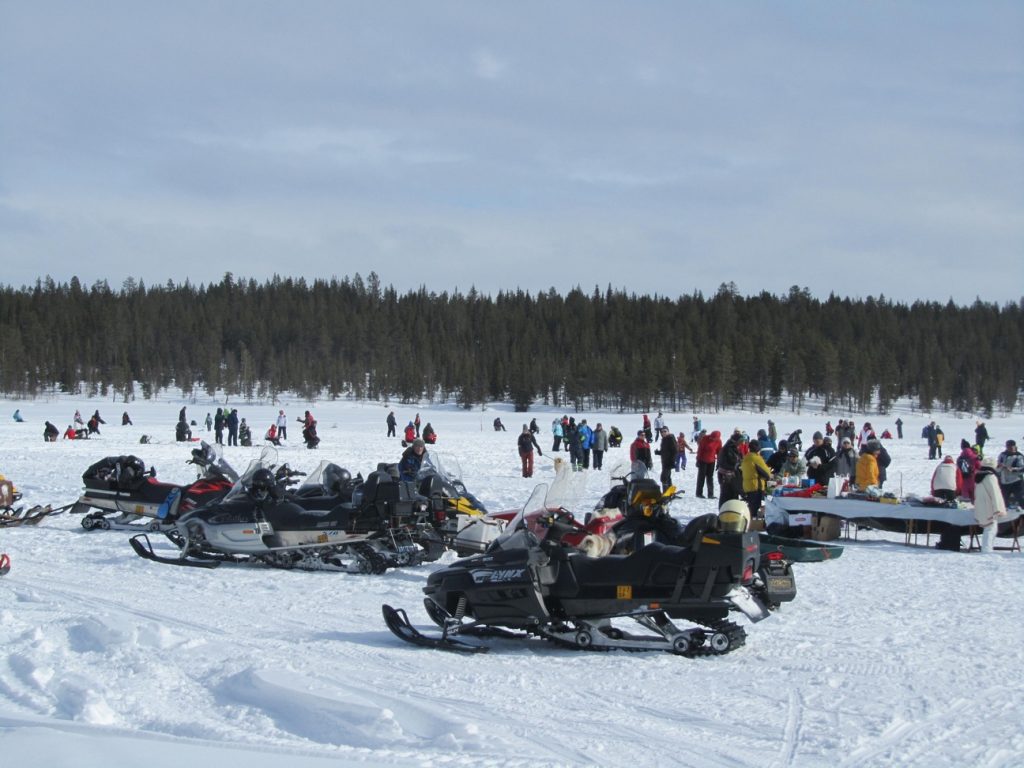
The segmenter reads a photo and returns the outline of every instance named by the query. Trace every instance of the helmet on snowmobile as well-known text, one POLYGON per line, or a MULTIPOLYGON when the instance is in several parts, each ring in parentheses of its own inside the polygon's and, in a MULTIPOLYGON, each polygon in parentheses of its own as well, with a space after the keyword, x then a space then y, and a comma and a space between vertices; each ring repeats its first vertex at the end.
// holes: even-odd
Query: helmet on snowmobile
POLYGON ((750 525, 750 513, 747 504, 741 500, 737 499, 733 499, 724 503, 719 512, 719 526, 723 532, 742 533, 748 530, 750 525))
POLYGON ((255 500, 264 500, 273 494, 276 488, 276 481, 273 472, 266 468, 262 468, 255 471, 250 481, 249 488, 249 493, 255 500))

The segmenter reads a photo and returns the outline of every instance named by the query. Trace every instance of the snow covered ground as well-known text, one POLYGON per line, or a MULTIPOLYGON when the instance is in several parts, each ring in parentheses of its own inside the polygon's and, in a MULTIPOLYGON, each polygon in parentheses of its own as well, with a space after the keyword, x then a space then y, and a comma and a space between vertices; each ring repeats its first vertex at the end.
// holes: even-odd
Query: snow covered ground
MULTIPOLYGON (((380 603, 406 607, 414 623, 429 626, 420 598, 425 575, 445 562, 368 576, 228 566, 213 571, 162 566, 136 557, 122 532, 83 532, 77 516, 61 515, 32 528, 0 529, 0 549, 12 556, 13 570, 0 580, 0 750, 11 764, 58 766, 181 766, 185 760, 227 766, 399 765, 498 766, 578 765, 811 766, 1024 766, 1024 682, 1024 599, 1019 591, 1024 559, 1020 553, 953 553, 903 545, 903 536, 862 532, 837 561, 796 565, 799 596, 770 619, 748 628, 747 645, 728 656, 690 659, 661 654, 572 652, 538 641, 492 640, 492 653, 470 657, 414 648, 391 636, 381 620, 380 603)), ((83 469, 106 455, 136 453, 166 481, 189 482, 188 449, 172 440, 180 401, 129 403, 135 426, 119 427, 123 403, 56 398, 4 404, 0 441, 8 447, 0 470, 24 492, 24 503, 65 504, 78 497, 83 469), (63 430, 77 407, 86 418, 98 407, 108 423, 94 440, 45 444, 40 437, 46 418, 63 430), (17 425, 9 417, 18 406, 27 421, 17 425), (144 432, 158 442, 140 446, 144 432)), ((467 485, 492 510, 523 504, 534 483, 520 477, 514 442, 525 416, 503 408, 470 411, 440 406, 418 410, 440 432, 438 451, 459 459, 467 485), (490 426, 499 414, 510 431, 496 434, 490 426)), ((417 409, 408 406, 295 402, 283 404, 292 422, 311 406, 324 441, 315 453, 302 448, 297 428, 280 458, 309 471, 324 457, 364 474, 382 460, 398 460, 399 441, 385 438, 384 416, 394 407, 401 428, 417 409)), ((934 466, 919 436, 926 417, 904 413, 906 440, 887 442, 893 460, 888 487, 925 493, 934 466)), ((765 425, 765 414, 703 414, 704 426, 727 432, 738 426, 752 434, 765 425)), ((680 519, 711 510, 715 502, 693 498, 693 461, 676 479, 689 495, 673 506, 680 519)), ((989 419, 993 450, 1023 433, 1024 416, 989 419)), ((806 435, 824 426, 825 415, 772 413, 781 434, 800 426, 806 435)), ((974 418, 939 417, 951 450, 973 433, 974 418)), ((545 451, 535 481, 553 478, 548 430, 554 411, 536 411, 545 451)), ((578 511, 588 511, 610 484, 607 471, 590 473, 578 511)), ((617 424, 629 440, 641 422, 638 414, 587 414, 590 423, 617 424)), ((261 436, 278 406, 238 404, 261 436)), ((259 448, 227 448, 226 457, 240 471, 259 448)), ((667 414, 669 426, 690 432, 692 413, 667 414)), ((188 403, 188 416, 200 422, 215 405, 188 403)), ((627 449, 611 450, 606 467, 627 449)))

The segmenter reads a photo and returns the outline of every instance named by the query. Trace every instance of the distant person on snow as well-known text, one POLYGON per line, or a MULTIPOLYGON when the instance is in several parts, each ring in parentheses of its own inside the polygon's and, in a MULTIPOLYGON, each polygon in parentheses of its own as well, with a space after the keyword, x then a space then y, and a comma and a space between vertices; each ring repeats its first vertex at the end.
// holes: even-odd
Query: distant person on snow
POLYGON ((58 428, 47 420, 45 424, 43 436, 45 441, 50 442, 56 442, 57 438, 60 433, 58 428))
POLYGON ((225 424, 228 430, 228 446, 238 446, 238 440, 239 418, 237 409, 231 409, 225 420, 225 424))
POLYGON ((534 448, 539 455, 543 455, 536 440, 534 435, 530 430, 528 424, 523 424, 522 431, 517 440, 518 451, 521 459, 522 469, 522 477, 527 478, 532 477, 534 468, 534 448))
POLYGON ((407 445, 412 444, 417 437, 415 431, 415 425, 411 420, 407 425, 404 430, 404 441, 407 445))
POLYGON ((278 432, 276 424, 272 423, 267 431, 265 435, 265 439, 274 445, 279 447, 281 443, 278 437, 278 432))
POLYGON ((20 409, 16 409, 13 415, 13 420, 20 423, 24 421, 24 420, 20 412, 20 409))
POLYGON ((551 429, 553 437, 553 441, 552 452, 559 452, 561 442, 563 437, 563 431, 561 419, 555 418, 553 420, 551 429))
POLYGON ((437 434, 430 422, 427 422, 422 433, 422 437, 426 444, 435 444, 437 439, 437 434))
POLYGON ((175 439, 179 442, 185 442, 191 440, 191 429, 187 422, 183 419, 179 419, 175 428, 175 439))
POLYGON ((276 420, 277 434, 278 440, 287 440, 287 417, 283 409, 280 409, 276 420))
POLYGON ((387 431, 387 437, 396 437, 397 420, 393 411, 390 411, 386 419, 387 431))
POLYGON ((643 429, 638 430, 636 439, 631 443, 630 448, 631 473, 635 479, 641 479, 646 478, 649 471, 653 466, 653 462, 650 447, 643 429))
POLYGON ((124 411, 122 415, 122 426, 133 425, 133 423, 127 411, 124 411))
MULTIPOLYGON (((672 472, 675 467, 678 450, 676 440, 667 426, 662 425, 660 429, 661 443, 655 454, 660 456, 662 471, 661 470, 660 480, 663 493, 667 491, 673 485, 672 480, 672 472)), ((660 411, 657 419, 662 417, 660 411)))
POLYGON ((506 429, 501 420, 500 417, 496 417, 493 422, 493 427, 495 431, 500 431, 504 432, 506 429))

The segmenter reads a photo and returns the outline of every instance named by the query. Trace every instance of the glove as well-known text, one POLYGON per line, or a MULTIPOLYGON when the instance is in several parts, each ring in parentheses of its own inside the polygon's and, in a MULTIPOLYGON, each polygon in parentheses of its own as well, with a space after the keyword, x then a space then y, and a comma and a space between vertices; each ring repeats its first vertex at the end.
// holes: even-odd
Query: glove
POLYGON ((539 449, 538 451, 538 455, 542 457, 543 455, 543 454, 539 449))

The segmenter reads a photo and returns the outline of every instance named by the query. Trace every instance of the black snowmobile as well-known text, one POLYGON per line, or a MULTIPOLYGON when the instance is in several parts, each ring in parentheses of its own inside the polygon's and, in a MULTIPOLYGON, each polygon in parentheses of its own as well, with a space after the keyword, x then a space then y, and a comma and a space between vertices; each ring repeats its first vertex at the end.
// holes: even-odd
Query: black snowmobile
POLYGON ((382 605, 385 622, 395 635, 412 644, 451 650, 478 652, 487 648, 460 640, 467 636, 523 636, 536 635, 562 645, 582 649, 664 650, 687 656, 727 653, 745 643, 745 629, 728 619, 731 612, 741 612, 755 623, 769 616, 771 599, 753 585, 759 565, 758 533, 728 531, 715 514, 695 518, 676 536, 676 544, 646 543, 630 554, 591 557, 562 543, 561 537, 578 529, 565 509, 552 510, 546 502, 547 486, 539 486, 525 507, 486 552, 457 562, 432 574, 424 588, 426 613, 443 629, 440 638, 423 635, 411 625, 405 611, 382 605), (648 632, 632 635, 613 622, 630 618, 648 632), (681 628, 677 619, 696 626, 681 628))
POLYGON ((82 477, 85 488, 77 502, 70 508, 70 513, 86 513, 80 522, 86 530, 158 530, 171 528, 178 515, 226 495, 239 475, 224 459, 219 448, 202 442, 199 448, 193 449, 187 464, 196 465, 198 477, 195 482, 184 486, 157 481, 155 467, 147 468, 139 457, 132 455, 106 457, 87 468, 82 477))
POLYGON ((397 482, 386 472, 374 472, 362 483, 351 484, 346 471, 336 467, 323 473, 331 478, 319 484, 309 482, 293 494, 285 491, 283 480, 288 471, 286 466, 274 469, 273 449, 265 449, 262 458, 254 462, 223 500, 181 516, 167 536, 179 549, 177 557, 158 556, 145 533, 132 537, 131 544, 138 555, 157 562, 213 568, 221 563, 261 563, 278 567, 340 570, 361 573, 381 573, 390 567, 414 565, 443 552, 443 546, 427 520, 427 505, 410 483, 397 482), (435 550, 425 551, 432 541, 435 550))
POLYGON ((454 457, 440 455, 432 450, 425 453, 416 481, 419 494, 429 500, 433 525, 446 547, 455 549, 460 556, 481 552, 500 532, 499 522, 486 517, 487 509, 466 487, 462 479, 461 467, 454 457), (472 526, 477 535, 469 535, 466 530, 472 526))

